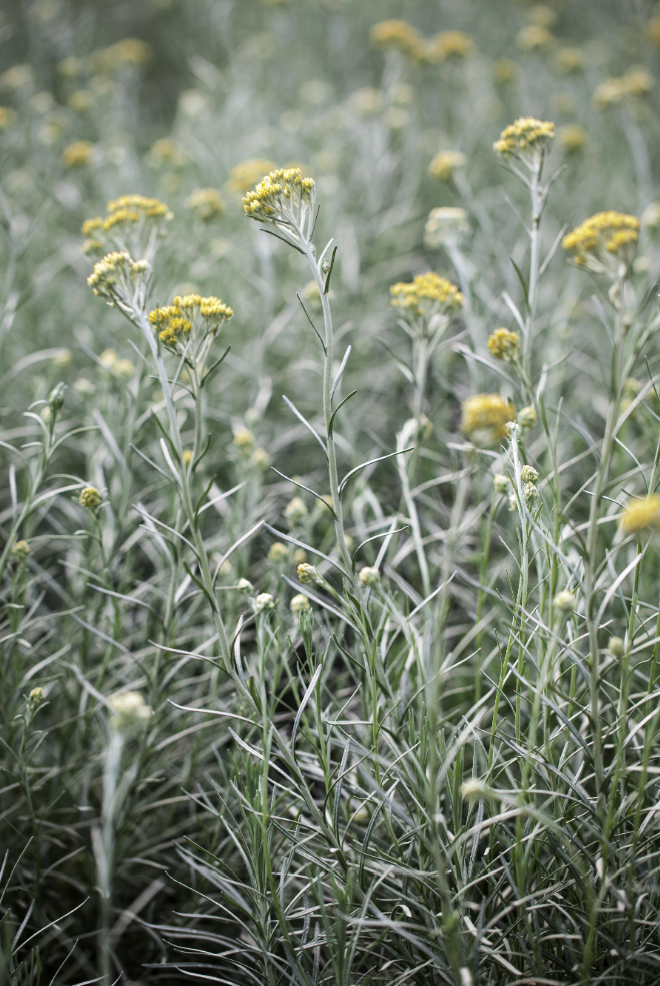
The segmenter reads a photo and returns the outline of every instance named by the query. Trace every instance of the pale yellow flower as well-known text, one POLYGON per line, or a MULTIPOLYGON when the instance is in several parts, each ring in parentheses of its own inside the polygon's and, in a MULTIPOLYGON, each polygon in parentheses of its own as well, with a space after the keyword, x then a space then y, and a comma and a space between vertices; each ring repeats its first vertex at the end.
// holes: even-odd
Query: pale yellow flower
POLYGON ((623 532, 628 535, 650 530, 655 531, 660 531, 660 496, 655 493, 645 498, 637 498, 631 499, 625 504, 621 525, 623 532))
POLYGON ((491 447, 508 437, 507 425, 515 419, 515 406, 496 393, 473 395, 462 403, 462 414, 461 429, 474 445, 481 447, 491 447))

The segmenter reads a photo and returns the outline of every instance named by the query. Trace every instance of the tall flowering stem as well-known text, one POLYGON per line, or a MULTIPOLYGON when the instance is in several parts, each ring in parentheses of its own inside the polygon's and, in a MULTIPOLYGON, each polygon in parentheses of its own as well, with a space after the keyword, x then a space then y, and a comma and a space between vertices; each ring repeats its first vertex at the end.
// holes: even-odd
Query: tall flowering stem
POLYGON ((522 354, 522 364, 527 378, 531 381, 532 338, 536 312, 540 266, 540 221, 551 182, 544 186, 541 181, 544 162, 554 137, 554 124, 548 121, 540 121, 533 118, 520 118, 502 132, 500 139, 494 143, 494 149, 504 159, 511 170, 520 178, 530 191, 532 211, 531 226, 528 231, 530 239, 530 257, 529 280, 527 288, 527 309, 524 327, 522 354))
POLYGON ((146 341, 161 386, 167 414, 169 450, 162 444, 167 466, 177 486, 199 570, 199 582, 210 605, 223 661, 227 672, 235 678, 227 633, 217 600, 215 582, 193 500, 191 460, 183 448, 174 401, 173 384, 165 364, 163 352, 168 351, 189 367, 195 406, 195 444, 192 461, 200 453, 201 435, 201 392, 206 372, 205 365, 211 343, 223 323, 233 315, 232 310, 217 298, 202 298, 194 294, 175 298, 172 305, 147 313, 152 260, 160 238, 165 232, 163 225, 172 215, 163 203, 137 196, 127 196, 109 204, 107 219, 87 220, 82 231, 88 237, 84 250, 92 255, 110 246, 115 248, 96 264, 88 282, 94 293, 119 310, 139 329, 146 341), (134 252, 144 252, 150 259, 135 260, 127 247, 134 252))
POLYGON ((328 294, 331 274, 336 250, 330 256, 333 240, 329 242, 319 258, 313 243, 315 190, 314 180, 302 176, 300 169, 291 168, 272 171, 243 199, 246 215, 272 228, 267 230, 296 249, 306 258, 320 296, 324 322, 324 336, 322 340, 324 355, 323 384, 323 410, 325 430, 325 447, 337 545, 341 560, 347 572, 351 572, 353 563, 346 544, 341 497, 336 458, 336 448, 333 436, 334 413, 333 402, 334 344, 332 318, 328 294))
POLYGON ((562 245, 579 267, 609 278, 611 282, 609 296, 614 312, 614 337, 610 373, 610 397, 599 462, 591 498, 586 541, 585 576, 586 610, 590 657, 590 698, 592 725, 594 736, 594 762, 599 808, 604 815, 606 811, 605 794, 603 788, 604 775, 599 705, 600 664, 599 659, 598 624, 595 615, 597 588, 597 558, 600 508, 608 478, 616 438, 623 381, 629 373, 641 343, 648 335, 650 327, 642 331, 626 360, 626 338, 629 325, 626 318, 624 290, 639 235, 639 223, 636 217, 609 211, 590 217, 565 237, 562 245))

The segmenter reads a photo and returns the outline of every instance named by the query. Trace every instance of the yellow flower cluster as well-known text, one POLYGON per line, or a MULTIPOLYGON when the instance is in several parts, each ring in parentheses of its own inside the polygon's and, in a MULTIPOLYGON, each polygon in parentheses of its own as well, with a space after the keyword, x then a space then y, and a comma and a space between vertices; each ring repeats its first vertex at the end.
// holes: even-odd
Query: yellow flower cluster
POLYGON ((513 404, 507 401, 497 393, 473 395, 462 403, 462 414, 461 429, 474 445, 478 447, 492 447, 508 436, 507 425, 515 419, 515 408, 513 404))
POLYGON ((142 66, 148 62, 152 54, 152 48, 140 39, 128 37, 121 40, 108 47, 93 52, 89 57, 92 70, 101 73, 110 73, 119 69, 126 65, 142 66))
POLYGON ((146 260, 134 261, 126 251, 115 251, 108 254, 94 265, 92 274, 88 277, 87 282, 97 296, 102 297, 112 305, 116 304, 117 300, 123 300, 133 295, 137 286, 148 274, 151 268, 146 260))
POLYGON ((451 150, 446 150, 438 153, 432 160, 429 166, 429 174, 433 177, 441 181, 448 181, 452 178, 455 171, 464 166, 466 162, 466 158, 464 154, 460 152, 451 150))
POLYGON ((428 61, 434 63, 442 62, 451 58, 458 59, 467 57, 474 50, 474 45, 470 37, 462 31, 448 30, 439 33, 430 39, 425 49, 425 56, 428 61))
POLYGON ((429 249, 437 249, 444 245, 451 245, 457 242, 463 234, 469 231, 466 212, 462 208, 454 207, 440 207, 431 210, 425 226, 424 243, 429 249))
POLYGON ((584 67, 585 61, 583 52, 579 48, 566 46, 559 49, 556 54, 556 62, 561 71, 568 73, 575 73, 581 71, 584 67))
POLYGON ((583 150, 587 145, 587 136, 585 130, 578 124, 568 124, 560 128, 558 135, 559 144, 564 151, 568 153, 576 153, 583 150))
POLYGON ((507 85, 514 81, 517 75, 517 66, 515 62, 507 58, 502 58, 495 61, 492 67, 493 77, 496 84, 501 85, 507 85))
POLYGON ((544 26, 540 24, 531 24, 520 30, 516 36, 516 45, 523 51, 527 52, 551 48, 555 41, 553 34, 544 26))
POLYGON ((203 222, 209 222, 222 214, 225 209, 224 203, 218 191, 213 188, 198 188, 193 191, 187 200, 186 204, 194 214, 195 218, 203 222))
POLYGON ((562 247, 572 255, 575 262, 596 273, 605 273, 614 278, 623 275, 632 261, 639 236, 639 221, 636 217, 612 211, 606 211, 590 217, 563 238, 562 247))
POLYGON ((67 167, 76 168, 88 166, 91 163, 94 146, 90 141, 77 141, 67 145, 64 149, 62 155, 62 163, 67 167))
POLYGON ((149 198, 136 194, 129 194, 107 203, 107 214, 105 218, 97 217, 86 220, 83 224, 81 230, 86 239, 82 250, 88 254, 97 254, 110 245, 138 254, 147 252, 148 247, 152 248, 156 236, 163 235, 163 224, 171 219, 172 215, 166 204, 154 198, 149 198))
POLYGON ((79 504, 87 509, 94 510, 101 504, 101 496, 98 490, 92 486, 84 487, 79 496, 79 504))
POLYGON ((228 186, 231 191, 242 194, 248 192, 253 186, 257 184, 263 175, 275 170, 276 166, 274 162, 262 159, 252 159, 241 162, 231 169, 228 186))
POLYGON ((417 29, 406 21, 393 19, 383 21, 374 25, 371 30, 371 38, 374 44, 386 48, 392 48, 400 50, 417 60, 422 60, 426 51, 422 37, 417 29))
POLYGON ((417 276, 410 282, 399 282, 390 287, 392 305, 402 310, 406 314, 414 317, 429 318, 435 315, 453 316, 464 307, 464 297, 454 284, 433 272, 428 272, 417 276))
POLYGON ((153 145, 149 153, 149 160, 154 166, 165 165, 173 167, 182 167, 186 162, 186 156, 179 146, 171 138, 159 138, 153 145))
POLYGON ((631 70, 623 76, 608 79, 598 86, 594 93, 593 102, 597 109, 604 110, 611 106, 619 105, 628 100, 636 100, 648 94, 653 86, 653 77, 643 67, 631 70))
POLYGON ((622 521, 622 529, 625 534, 632 534, 647 530, 660 530, 660 496, 653 494, 645 498, 636 498, 628 501, 624 509, 622 521))
POLYGON ((454 30, 443 31, 426 41, 414 26, 405 21, 393 19, 380 22, 374 25, 371 30, 372 42, 380 47, 398 49, 417 61, 427 61, 435 64, 450 59, 461 59, 469 55, 474 50, 474 44, 470 37, 462 31, 454 30))
POLYGON ((492 356, 497 359, 512 362, 516 360, 520 351, 520 338, 518 333, 509 330, 505 328, 499 328, 489 336, 487 347, 492 356))
POLYGON ((520 118, 503 130, 500 139, 494 143, 494 150, 504 157, 516 157, 530 164, 536 161, 546 153, 555 133, 555 128, 552 122, 537 120, 528 116, 528 118, 520 118))
POLYGON ((216 334, 220 326, 233 316, 233 310, 216 297, 202 297, 196 294, 176 296, 171 305, 150 311, 149 319, 163 344, 173 349, 190 335, 194 327, 200 324, 205 337, 209 334, 216 334))
POLYGON ((254 190, 247 193, 243 200, 245 211, 248 217, 267 222, 276 222, 293 214, 296 218, 300 218, 300 211, 312 202, 315 186, 313 179, 303 176, 300 167, 274 170, 264 177, 254 190))

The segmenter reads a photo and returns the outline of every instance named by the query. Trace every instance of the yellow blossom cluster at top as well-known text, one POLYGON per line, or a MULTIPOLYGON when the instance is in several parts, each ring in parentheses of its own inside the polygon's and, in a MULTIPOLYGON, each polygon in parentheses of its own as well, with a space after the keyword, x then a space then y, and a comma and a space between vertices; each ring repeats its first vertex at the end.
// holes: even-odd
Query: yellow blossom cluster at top
POLYGON ((474 445, 481 447, 492 447, 507 437, 509 423, 514 421, 515 415, 515 406, 496 393, 474 395, 465 400, 462 405, 462 414, 461 429, 474 445))
POLYGON ((474 51, 474 44, 471 38, 462 31, 450 30, 440 32, 427 41, 414 26, 403 20, 392 19, 379 22, 372 27, 371 32, 372 42, 380 47, 398 49, 417 61, 427 61, 431 63, 438 63, 450 59, 464 58, 474 51))
POLYGON ((487 342, 487 347, 492 356, 497 359, 512 362, 518 358, 520 349, 520 338, 518 333, 509 330, 503 327, 497 329, 492 333, 487 342))
POLYGON ((523 51, 528 52, 546 49, 552 47, 555 41, 554 35, 544 25, 536 23, 527 26, 520 30, 516 36, 516 45, 523 51))
POLYGON ((433 272, 428 272, 417 276, 410 282, 399 282, 390 287, 392 305, 400 309, 405 313, 414 317, 428 318, 434 315, 452 316, 464 307, 464 297, 454 284, 433 272))
POLYGON ((150 312, 149 319, 163 344, 172 349, 191 335, 194 327, 201 324, 204 336, 215 335, 221 325, 233 316, 233 310, 217 297, 202 297, 196 294, 176 296, 171 305, 155 309, 150 312))
POLYGON ((193 191, 186 201, 187 206, 193 213, 196 219, 202 222, 209 222, 222 214, 225 210, 225 205, 218 191, 213 188, 198 188, 193 191))
POLYGON ((562 244, 563 248, 572 255, 576 263, 596 273, 606 273, 613 277, 621 276, 631 264, 639 237, 639 220, 634 216, 606 210, 589 218, 564 237, 562 244))
POLYGON ((249 191, 259 182, 263 175, 275 170, 276 166, 274 162, 263 159, 250 159, 239 163, 231 169, 229 178, 228 187, 232 192, 241 193, 245 193, 249 191))
POLYGON ((608 79, 601 83, 594 92, 593 101, 596 108, 603 110, 611 106, 616 106, 631 100, 636 100, 648 94, 653 86, 653 78, 649 72, 642 68, 635 68, 622 76, 608 79))
POLYGON ((119 301, 125 300, 134 294, 136 287, 143 282, 151 269, 149 263, 145 260, 134 261, 126 251, 115 251, 108 254, 94 265, 92 274, 88 277, 87 282, 97 296, 102 297, 113 306, 119 301))
POLYGON ((139 39, 127 37, 105 48, 93 52, 89 57, 90 65, 93 71, 104 73, 110 73, 119 69, 125 65, 141 66, 147 63, 152 55, 152 49, 147 43, 139 39))
POLYGON ((87 167, 92 161, 94 146, 90 141, 76 141, 67 145, 64 149, 62 155, 62 162, 66 167, 75 168, 87 167))
POLYGON ((107 217, 97 217, 84 221, 81 231, 86 238, 83 249, 86 254, 97 254, 110 245, 138 254, 146 251, 147 244, 143 239, 151 243, 156 236, 163 233, 163 224, 173 217, 166 204, 154 198, 150 198, 137 194, 128 194, 107 203, 107 217))
POLYGON ((518 119, 502 131, 500 139, 494 143, 494 150, 504 157, 515 157, 528 161, 545 153, 554 137, 555 131, 554 123, 547 121, 540 121, 534 118, 528 117, 518 119))
POLYGON ((421 60, 424 55, 424 43, 420 32, 412 25, 405 21, 393 19, 383 21, 374 25, 371 30, 371 36, 373 43, 381 47, 386 47, 398 49, 406 53, 415 59, 421 60))
POLYGON ((637 498, 629 500, 625 506, 622 521, 622 529, 625 534, 633 534, 648 530, 660 531, 660 496, 653 494, 645 498, 637 498))
POLYGON ((450 150, 438 152, 432 160, 429 166, 429 174, 433 177, 441 181, 449 181, 456 170, 463 167, 466 163, 466 158, 464 154, 458 151, 450 150))
POLYGON ((474 44, 471 38, 462 31, 448 30, 439 33, 429 40, 425 48, 425 59, 430 62, 441 62, 451 58, 464 58, 471 54, 474 48, 474 44))
POLYGON ((437 249, 444 245, 451 245, 457 242, 469 229, 466 211, 457 207, 439 207, 431 210, 425 226, 424 237, 424 245, 431 249, 437 249))
POLYGON ((301 207, 311 203, 315 187, 313 179, 303 176, 299 167, 274 170, 264 177, 258 185, 243 198, 245 212, 249 217, 268 222, 275 222, 292 214, 299 216, 301 207))

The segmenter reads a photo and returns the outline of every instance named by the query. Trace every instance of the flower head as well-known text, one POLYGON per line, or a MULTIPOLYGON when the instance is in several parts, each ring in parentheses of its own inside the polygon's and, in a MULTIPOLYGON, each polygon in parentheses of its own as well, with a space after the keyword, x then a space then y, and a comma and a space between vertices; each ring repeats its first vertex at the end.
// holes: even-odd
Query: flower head
POLYGON ((252 159, 241 162, 231 169, 228 186, 231 191, 243 194, 249 191, 254 185, 258 183, 263 175, 275 170, 276 166, 272 161, 261 159, 252 159))
POLYGON ((513 362, 518 358, 520 350, 520 338, 518 333, 509 330, 505 328, 498 328, 490 336, 487 343, 487 347, 492 356, 497 359, 509 362, 513 362))
POLYGON ((77 141, 67 145, 64 149, 62 155, 62 162, 66 167, 73 168, 79 168, 87 166, 92 162, 92 158, 94 146, 90 141, 77 141))
POLYGON ((87 509, 94 510, 101 504, 101 497, 99 492, 94 486, 86 486, 81 492, 79 496, 79 504, 87 509))
POLYGON ((172 215, 166 204, 154 198, 149 198, 136 194, 129 194, 107 203, 107 216, 88 219, 83 223, 82 232, 86 239, 83 249, 86 253, 97 254, 109 248, 152 259, 159 237, 165 236, 165 223, 171 219, 172 215))
POLYGON ((29 554, 30 549, 28 543, 24 540, 19 540, 14 545, 11 551, 12 558, 19 564, 25 561, 29 554))
POLYGON ((617 636, 614 636, 610 638, 608 645, 608 651, 616 660, 622 660, 625 655, 625 643, 623 639, 617 636))
POLYGON ((502 86, 510 84, 515 80, 517 73, 517 66, 515 62, 507 58, 503 58, 495 61, 492 66, 493 76, 495 83, 502 86))
POLYGON ((503 130, 500 139, 494 143, 494 150, 504 158, 515 158, 531 169, 540 167, 554 137, 555 131, 554 123, 547 121, 540 121, 530 117, 520 118, 503 130))
POLYGON ((611 211, 598 213, 586 220, 563 238, 562 247, 573 256, 575 263, 597 273, 605 273, 613 279, 623 277, 633 260, 639 236, 639 220, 634 216, 611 211))
POLYGON ((602 110, 625 103, 633 103, 649 93, 653 86, 653 77, 644 68, 637 68, 632 70, 620 77, 614 77, 606 80, 598 86, 594 93, 593 102, 596 108, 602 110))
POLYGON ((106 300, 110 306, 122 307, 136 303, 143 296, 151 267, 145 259, 136 261, 125 251, 113 251, 95 264, 92 273, 86 281, 96 295, 106 300))
POLYGON ((304 502, 301 498, 296 496, 292 498, 285 508, 284 513, 291 528, 298 526, 307 514, 307 508, 304 502))
POLYGON ((217 297, 202 297, 196 294, 176 296, 171 305, 152 310, 149 315, 149 321, 159 335, 160 341, 171 350, 181 353, 190 342, 194 343, 200 340, 204 342, 216 336, 222 325, 233 317, 233 310, 217 297))
POLYGON ((440 181, 446 182, 452 178, 455 171, 465 166, 466 162, 466 158, 464 154, 458 151, 452 150, 446 150, 438 153, 432 160, 429 166, 429 174, 440 181))
POLYGON ((473 395, 462 403, 462 414, 461 429, 471 442, 478 447, 491 447, 508 437, 507 425, 515 419, 515 407, 497 393, 473 395))
POLYGON ((655 531, 660 531, 660 496, 655 493, 645 498, 635 498, 628 501, 625 506, 621 525, 624 534, 628 535, 650 530, 655 531))
POLYGON ((261 180, 251 192, 250 190, 242 200, 247 217, 278 226, 289 235, 293 227, 302 228, 305 220, 312 212, 315 198, 315 184, 312 178, 303 177, 300 167, 273 170, 261 180))
POLYGON ((360 583, 366 587, 374 587, 380 584, 380 573, 378 569, 374 567, 366 566, 360 570, 358 577, 360 583))
POLYGON ((415 276, 412 282, 400 282, 390 286, 391 304, 400 310, 403 316, 421 331, 431 333, 436 331, 449 319, 464 307, 464 298, 458 288, 446 279, 432 272, 415 276))
POLYGON ((554 608, 561 614, 568 614, 575 611, 576 605, 576 601, 574 596, 569 590, 562 590, 554 597, 553 604, 554 608))
POLYGON ((529 465, 523 465, 521 472, 521 483, 529 483, 536 484, 539 477, 538 471, 533 467, 529 465))
POLYGON ((530 24, 519 31, 516 37, 516 43, 521 50, 527 52, 551 48, 554 43, 555 39, 552 33, 544 26, 540 24, 530 24))
POLYGON ((460 240, 463 235, 469 231, 465 209, 454 207, 441 207, 431 210, 425 226, 424 243, 430 249, 439 248, 444 245, 453 246, 460 240))
POLYGON ((502 495, 506 495, 509 490, 509 478, 505 474, 498 473, 493 476, 493 487, 496 493, 502 495))
POLYGON ((36 711, 44 701, 44 693, 41 687, 37 686, 30 691, 28 698, 29 705, 32 712, 36 711))
POLYGON ((456 30, 447 30, 437 34, 426 44, 425 53, 426 60, 435 63, 444 61, 448 59, 463 59, 472 53, 474 49, 474 44, 472 40, 466 33, 456 30))
POLYGON ((583 127, 578 124, 569 124, 560 128, 558 132, 558 138, 560 146, 566 153, 573 154, 577 153, 585 149, 588 142, 587 135, 583 127))
POLYGON ((257 614, 265 611, 274 610, 275 604, 273 597, 270 593, 260 593, 254 601, 254 609, 257 614))
POLYGON ((585 60, 583 52, 580 48, 566 46, 561 48, 557 51, 555 56, 557 65, 562 72, 569 73, 576 73, 580 71, 584 68, 585 60))
POLYGON ((140 692, 134 691, 127 691, 110 697, 109 702, 113 715, 110 721, 110 728, 125 733, 129 733, 140 729, 146 724, 153 714, 152 709, 146 704, 140 692))
POLYGON ((306 584, 312 584, 320 582, 321 577, 316 567, 306 563, 302 563, 297 566, 297 574, 301 583, 306 584))
POLYGON ((422 60, 427 52, 421 35, 414 26, 403 20, 392 19, 383 21, 374 25, 371 30, 371 38, 373 43, 380 47, 398 49, 414 59, 422 60))
POLYGON ((518 412, 516 420, 520 428, 522 434, 524 434, 532 429, 535 425, 537 421, 537 413, 533 406, 528 406, 523 408, 518 412))
POLYGON ((290 608, 292 613, 298 613, 302 611, 307 611, 311 608, 309 599, 304 594, 298 594, 291 599, 290 608))
POLYGON ((199 188, 194 190, 188 198, 186 203, 188 207, 193 213, 196 219, 206 223, 220 216, 225 210, 225 205, 218 191, 213 188, 199 188))
POLYGON ((271 546, 268 553, 268 559, 278 564, 288 557, 288 550, 285 544, 281 542, 274 542, 271 546))

